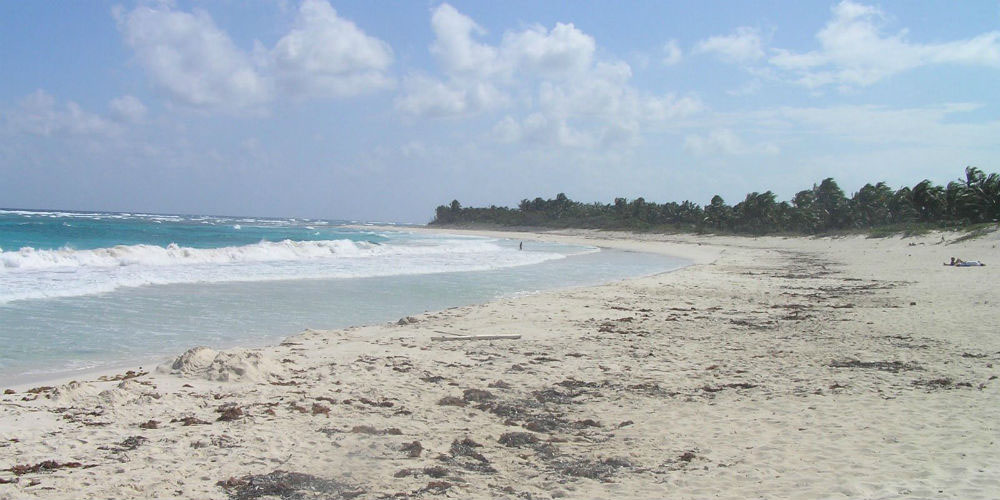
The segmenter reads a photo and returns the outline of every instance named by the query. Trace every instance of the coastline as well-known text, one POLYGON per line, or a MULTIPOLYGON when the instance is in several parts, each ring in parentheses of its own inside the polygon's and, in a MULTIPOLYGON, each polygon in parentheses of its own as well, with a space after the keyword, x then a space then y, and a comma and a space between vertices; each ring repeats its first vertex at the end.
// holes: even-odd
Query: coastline
MULTIPOLYGON (((37 387, 58 386, 77 381, 95 380, 101 377, 113 377, 129 371, 137 372, 150 371, 163 364, 169 364, 187 349, 200 345, 195 343, 189 343, 169 352, 142 354, 129 360, 106 362, 83 368, 52 370, 42 373, 31 373, 0 380, 0 391, 8 389, 21 392, 37 387)), ((373 225, 344 225, 340 227, 368 231, 389 231, 403 233, 420 233, 451 234, 463 236, 480 236, 501 239, 510 239, 508 233, 494 232, 443 231, 424 227, 405 227, 377 224, 373 225)), ((265 349, 301 332, 288 330, 262 338, 249 338, 241 340, 229 340, 221 344, 211 344, 211 348, 217 350, 241 349, 246 350, 265 349)), ((379 325, 398 320, 399 314, 391 317, 363 320, 353 323, 342 322, 332 328, 319 322, 305 322, 306 327, 321 326, 324 330, 379 325)), ((646 276, 648 274, 631 274, 623 277, 601 278, 582 284, 548 285, 543 289, 526 291, 530 294, 604 284, 608 281, 646 276)), ((509 296, 498 296, 494 299, 472 300, 401 312, 403 316, 441 309, 477 305, 481 303, 508 297, 523 296, 522 291, 509 296)), ((521 239, 535 241, 563 242, 574 246, 587 247, 596 252, 597 246, 572 238, 545 238, 535 233, 519 233, 521 239)), ((621 248, 612 240, 607 240, 604 249, 620 250, 624 252, 636 251, 621 248)), ((644 253, 675 257, 669 253, 658 249, 654 251, 638 250, 644 253)), ((676 267, 665 271, 658 271, 651 274, 674 271, 676 267)), ((289 282, 296 281, 290 278, 289 282)))
POLYGON ((996 309, 997 234, 949 245, 958 235, 941 234, 912 238, 751 238, 580 231, 513 232, 385 227, 590 245, 671 254, 695 263, 673 272, 415 315, 413 323, 305 332, 263 349, 235 349, 227 359, 188 360, 184 377, 162 373, 43 391, 31 402, 21 389, 0 402, 0 470, 52 460, 82 465, 40 473, 0 473, 0 498, 226 497, 271 480, 292 492, 312 487, 370 498, 403 493, 409 496, 576 498, 744 497, 884 497, 989 498, 997 486, 1000 456, 993 441, 1000 341, 992 332, 1000 317, 996 309), (452 334, 520 334, 517 340, 434 342, 429 337, 452 334), (987 261, 988 267, 959 269, 940 265, 951 255, 987 261), (226 408, 240 408, 240 415, 225 420, 226 408))

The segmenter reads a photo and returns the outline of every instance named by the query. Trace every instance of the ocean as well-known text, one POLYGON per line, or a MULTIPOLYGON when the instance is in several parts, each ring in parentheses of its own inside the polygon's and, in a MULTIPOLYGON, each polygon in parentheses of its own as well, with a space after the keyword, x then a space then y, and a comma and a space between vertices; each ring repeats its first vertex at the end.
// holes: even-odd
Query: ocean
POLYGON ((407 315, 563 287, 592 284, 675 269, 686 263, 671 257, 577 246, 526 242, 521 251, 516 240, 409 233, 404 225, 395 231, 357 229, 346 221, 306 219, 19 210, 0 210, 0 386, 72 375, 92 370, 157 363, 198 344, 219 348, 265 345, 308 328, 324 329, 394 320, 407 315))

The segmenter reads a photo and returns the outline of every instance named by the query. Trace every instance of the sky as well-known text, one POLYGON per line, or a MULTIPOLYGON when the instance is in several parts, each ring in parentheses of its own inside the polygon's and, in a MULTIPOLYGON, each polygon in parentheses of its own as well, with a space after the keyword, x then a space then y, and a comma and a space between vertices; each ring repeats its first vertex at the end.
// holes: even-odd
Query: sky
POLYGON ((522 199, 566 194, 573 200, 610 202, 616 197, 707 203, 715 193, 734 205, 749 192, 773 190, 781 200, 832 176, 849 195, 867 182, 885 181, 895 188, 928 179, 941 184, 960 177, 968 164, 990 172, 1000 170, 1000 1, 724 1, 684 2, 426 1, 388 2, 320 0, 178 1, 1 2, 0 11, 0 207, 321 218, 422 223, 431 219, 435 207, 457 198, 464 206, 515 205, 522 199))

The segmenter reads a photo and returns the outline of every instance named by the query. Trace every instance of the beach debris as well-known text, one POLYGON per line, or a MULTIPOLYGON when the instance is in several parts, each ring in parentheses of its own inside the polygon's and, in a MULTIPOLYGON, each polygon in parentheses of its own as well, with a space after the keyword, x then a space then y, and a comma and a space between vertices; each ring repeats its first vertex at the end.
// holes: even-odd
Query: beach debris
POLYGON ((403 326, 416 323, 420 321, 418 319, 411 316, 401 318, 397 321, 397 325, 403 326))
POLYGON ((159 422, 156 420, 151 419, 145 422, 139 424, 138 427, 142 428, 143 429, 157 429, 159 426, 159 422))
POLYGON ((491 340, 514 340, 522 338, 520 334, 497 334, 493 335, 459 335, 437 336, 431 337, 431 341, 468 341, 491 340))
POLYGON ((208 443, 200 440, 191 442, 190 447, 197 449, 204 448, 210 445, 220 448, 235 448, 239 447, 239 443, 233 438, 227 435, 220 435, 218 436, 212 436, 208 443))
POLYGON ((67 462, 61 463, 54 460, 47 460, 31 465, 24 464, 22 465, 15 465, 6 470, 18 476, 31 473, 49 472, 52 471, 65 468, 80 468, 85 466, 79 462, 67 462))
POLYGON ((449 452, 451 457, 450 461, 469 471, 487 473, 494 473, 497 471, 490 465, 490 461, 475 449, 484 446, 467 437, 461 440, 455 439, 450 447, 449 452))
POLYGON ((443 494, 454 485, 450 482, 444 481, 431 481, 425 487, 418 491, 418 494, 426 492, 433 494, 443 494))
POLYGON ((450 472, 449 470, 441 466, 430 466, 420 469, 414 468, 406 469, 402 469, 394 473, 394 477, 398 478, 423 475, 434 478, 440 478, 448 476, 450 472))
POLYGON ((488 412, 502 418, 511 420, 524 418, 531 414, 531 410, 527 404, 519 403, 511 403, 499 401, 492 401, 475 406, 476 409, 488 412))
POLYGON ((627 420, 622 422, 617 425, 618 428, 623 428, 629 426, 634 425, 634 422, 631 420, 627 420))
POLYGON ((598 480, 602 482, 609 482, 612 476, 617 473, 619 469, 629 468, 633 467, 632 463, 626 459, 622 458, 605 458, 599 460, 587 459, 583 459, 571 461, 558 461, 554 462, 555 468, 561 473, 569 476, 586 478, 598 480))
POLYGON ((396 428, 378 429, 372 426, 366 425, 361 425, 359 426, 355 426, 351 428, 350 433, 366 434, 371 435, 402 435, 402 431, 400 429, 396 428))
POLYGON ((503 433, 498 440, 499 443, 509 447, 520 447, 528 445, 536 445, 539 441, 538 437, 534 434, 526 432, 509 432, 507 433, 503 433))
POLYGON ((539 403, 570 404, 578 402, 573 399, 583 394, 582 392, 563 392, 553 388, 543 389, 545 390, 534 391, 532 394, 539 403))
POLYGON ((522 426, 524 428, 531 431, 541 433, 550 433, 558 430, 566 426, 567 421, 561 418, 550 415, 543 415, 541 416, 533 417, 526 421, 522 426))
POLYGON ((98 381, 104 382, 117 381, 121 381, 139 377, 141 376, 148 375, 148 372, 140 370, 139 371, 129 370, 124 373, 111 376, 103 375, 97 378, 98 381))
POLYGON ((975 359, 979 359, 986 358, 990 355, 982 353, 973 353, 963 352, 960 356, 964 358, 975 359))
POLYGON ((99 449, 112 451, 116 453, 135 450, 149 440, 143 436, 137 435, 135 436, 131 436, 119 443, 113 446, 100 446, 99 449))
POLYGON ((171 420, 171 423, 175 423, 180 422, 183 426, 200 425, 205 425, 211 423, 200 419, 193 416, 186 416, 179 419, 175 419, 171 420))
POLYGON ((466 406, 467 402, 463 399, 458 397, 452 396, 445 396, 438 401, 437 404, 443 406, 455 406, 462 407, 466 406))
POLYGON ((572 378, 554 384, 568 389, 589 388, 597 388, 603 386, 607 384, 599 384, 595 382, 580 381, 572 378))
POLYGON ((424 448, 419 441, 415 440, 415 441, 402 445, 401 451, 405 452, 409 458, 419 458, 424 448))
POLYGON ((238 478, 232 477, 215 483, 224 489, 231 500, 252 500, 267 497, 273 497, 292 500, 319 499, 352 499, 364 494, 364 490, 339 481, 322 478, 308 474, 276 470, 270 473, 259 475, 249 475, 238 478))
POLYGON ((421 377, 420 380, 424 382, 431 383, 436 383, 445 380, 446 378, 442 376, 434 375, 426 375, 428 376, 421 377))
POLYGON ((375 401, 362 397, 357 400, 363 404, 374 407, 390 408, 396 405, 391 401, 384 399, 379 401, 375 401))
POLYGON ((52 386, 38 386, 40 387, 35 387, 27 390, 26 392, 30 394, 40 394, 52 391, 56 388, 52 386))
POLYGON ((874 361, 866 362, 854 359, 847 360, 835 360, 828 365, 835 368, 851 368, 872 369, 894 373, 902 371, 922 370, 916 363, 906 363, 898 361, 874 361))
POLYGON ((465 390, 463 394, 463 400, 467 402, 484 402, 490 400, 496 399, 496 397, 491 393, 487 391, 479 389, 471 388, 465 390))
POLYGON ((221 414, 216 421, 232 421, 237 420, 245 416, 243 410, 235 404, 230 403, 223 405, 216 409, 216 412, 221 414))
POLYGON ((731 383, 725 384, 718 386, 712 386, 706 385, 701 387, 700 389, 705 392, 709 393, 713 393, 722 391, 727 388, 742 389, 748 389, 757 387, 757 385, 755 384, 743 382, 739 382, 737 383, 731 383))
POLYGON ((917 380, 913 381, 912 385, 929 389, 953 389, 963 387, 971 388, 972 384, 968 382, 956 382, 949 378, 936 378, 938 379, 924 380, 917 380))
POLYGON ((435 466, 429 466, 422 469, 423 473, 433 478, 439 478, 446 477, 450 472, 449 470, 441 466, 435 466))

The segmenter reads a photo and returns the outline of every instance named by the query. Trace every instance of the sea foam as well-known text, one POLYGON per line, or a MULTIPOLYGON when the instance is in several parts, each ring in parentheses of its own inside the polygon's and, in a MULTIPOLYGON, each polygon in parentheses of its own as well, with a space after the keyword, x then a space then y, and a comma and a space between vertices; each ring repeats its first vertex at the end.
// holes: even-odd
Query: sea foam
POLYGON ((48 250, 26 247, 18 250, 0 252, 0 303, 20 300, 97 294, 112 291, 118 288, 160 284, 324 278, 350 278, 483 270, 541 263, 548 260, 563 258, 563 254, 551 252, 520 252, 501 245, 496 239, 453 239, 413 240, 383 244, 345 239, 310 241, 262 241, 255 244, 217 248, 194 248, 175 245, 125 245, 85 250, 67 248, 48 250))

